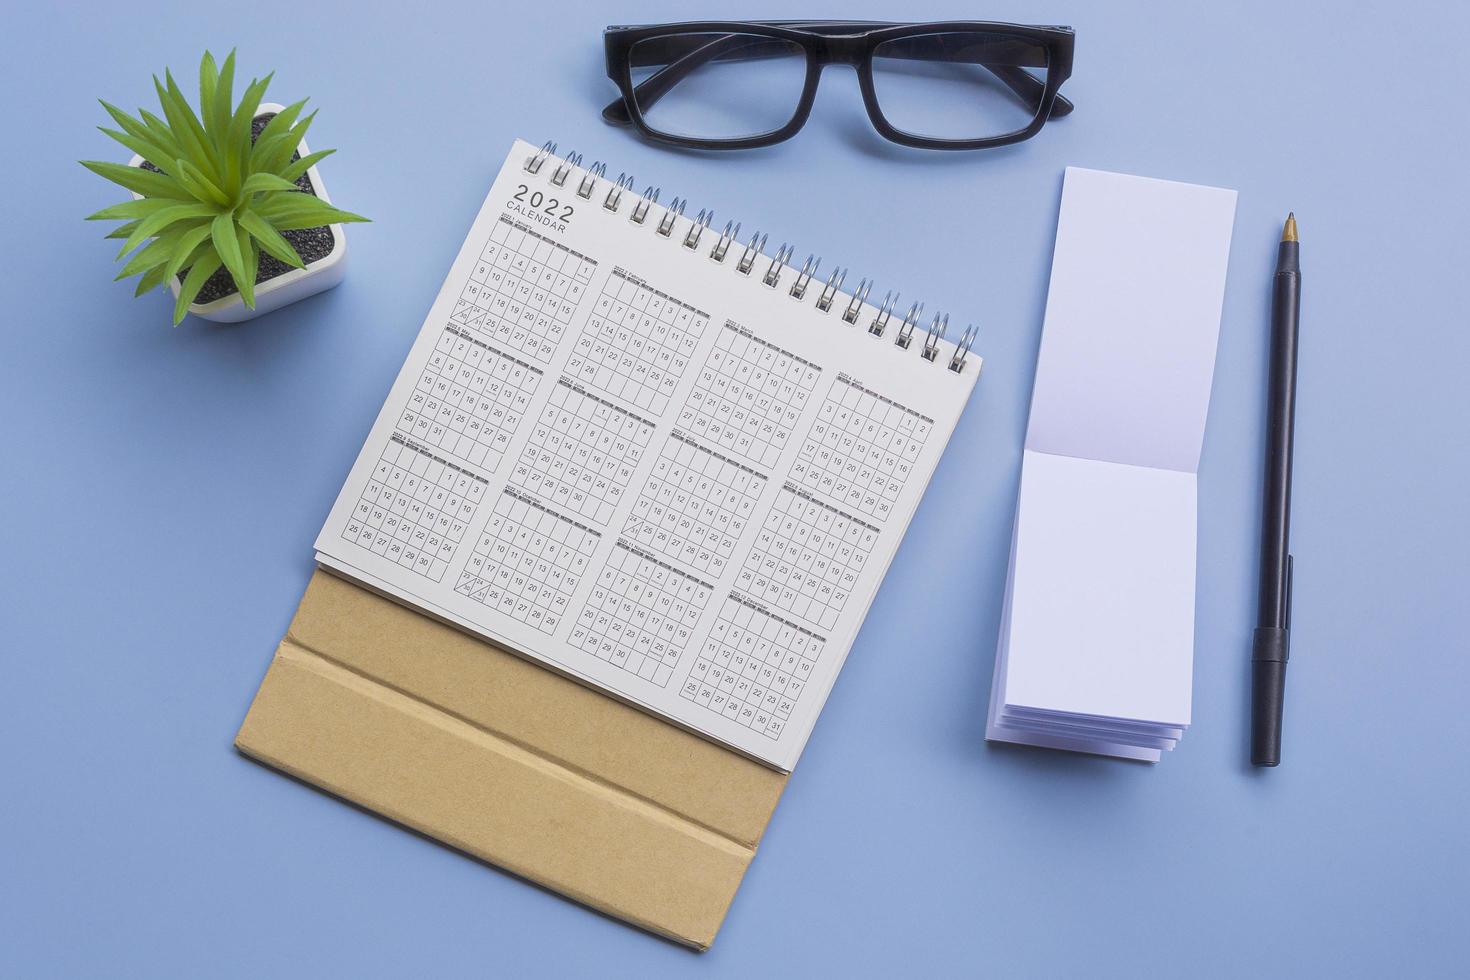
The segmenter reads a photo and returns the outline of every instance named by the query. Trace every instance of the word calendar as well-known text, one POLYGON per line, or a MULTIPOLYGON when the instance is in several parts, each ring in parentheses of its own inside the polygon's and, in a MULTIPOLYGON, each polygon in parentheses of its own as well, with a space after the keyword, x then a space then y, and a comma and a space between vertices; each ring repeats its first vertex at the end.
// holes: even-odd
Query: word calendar
POLYGON ((819 279, 815 259, 793 265, 788 247, 773 257, 717 231, 708 210, 690 219, 570 161, 554 160, 518 141, 499 173, 316 542, 317 561, 378 591, 783 771, 794 766, 977 379, 981 360, 944 330, 866 303, 870 283, 844 294, 840 273, 819 279), (554 211, 527 202, 555 199, 554 211))

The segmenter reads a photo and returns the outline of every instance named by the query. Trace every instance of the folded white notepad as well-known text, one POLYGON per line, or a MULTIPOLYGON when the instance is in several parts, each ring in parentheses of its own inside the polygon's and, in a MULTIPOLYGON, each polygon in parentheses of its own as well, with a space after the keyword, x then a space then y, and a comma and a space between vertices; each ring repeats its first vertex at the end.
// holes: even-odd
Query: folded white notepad
POLYGON ((1197 517, 1196 477, 1210 392, 1236 198, 1235 191, 1075 168, 1067 168, 1029 425, 987 728, 987 738, 1155 761, 1177 741, 1190 722, 1197 517))

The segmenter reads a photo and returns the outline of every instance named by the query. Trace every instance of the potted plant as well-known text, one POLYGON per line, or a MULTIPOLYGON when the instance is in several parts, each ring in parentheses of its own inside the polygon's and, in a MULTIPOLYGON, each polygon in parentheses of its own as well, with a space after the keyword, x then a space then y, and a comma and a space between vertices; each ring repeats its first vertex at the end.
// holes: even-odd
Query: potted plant
POLYGON ((142 109, 135 118, 104 101, 102 105, 121 130, 98 127, 136 154, 128 164, 82 160, 83 166, 133 192, 133 200, 101 210, 87 219, 124 221, 106 237, 125 240, 117 259, 130 255, 117 277, 141 276, 135 296, 166 283, 176 296, 172 319, 176 326, 188 312, 221 323, 246 320, 336 285, 344 276, 346 248, 343 223, 368 220, 332 206, 316 165, 333 150, 310 152, 303 138, 316 112, 302 116, 306 100, 287 106, 261 102, 271 77, 252 80, 236 106, 233 101, 234 51, 218 66, 207 51, 201 63, 199 111, 197 116, 167 70, 164 82, 154 79, 163 118, 142 109))

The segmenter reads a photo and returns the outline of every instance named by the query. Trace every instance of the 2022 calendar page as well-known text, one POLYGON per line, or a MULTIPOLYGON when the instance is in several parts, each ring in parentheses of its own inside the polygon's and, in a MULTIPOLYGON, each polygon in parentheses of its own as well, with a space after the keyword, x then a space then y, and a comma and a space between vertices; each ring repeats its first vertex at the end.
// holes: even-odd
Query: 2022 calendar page
POLYGON ((930 328, 840 291, 838 282, 792 266, 518 140, 499 173, 315 544, 320 563, 417 608, 785 771, 793 768, 979 373, 980 358, 930 328))

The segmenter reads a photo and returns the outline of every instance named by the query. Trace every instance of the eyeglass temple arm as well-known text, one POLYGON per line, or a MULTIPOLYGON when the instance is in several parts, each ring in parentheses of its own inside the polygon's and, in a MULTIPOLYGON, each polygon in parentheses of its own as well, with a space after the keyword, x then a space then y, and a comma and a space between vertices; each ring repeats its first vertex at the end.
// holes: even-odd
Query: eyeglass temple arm
MULTIPOLYGON (((650 107, 676 84, 708 62, 732 53, 732 49, 740 49, 740 57, 731 60, 753 60, 778 56, 785 48, 785 44, 753 42, 749 36, 730 34, 711 41, 672 61, 637 85, 634 94, 639 106, 650 107)), ((1045 83, 1017 66, 967 61, 985 68, 1027 104, 1036 108, 1045 90, 1045 83)), ((624 98, 620 97, 603 108, 602 117, 609 123, 625 125, 632 121, 624 98)), ((852 28, 850 22, 778 22, 791 26, 798 24, 817 33, 829 33, 852 28)), ((1058 118, 1068 115, 1075 106, 1059 93, 1054 99, 1048 118, 1058 118)), ((656 47, 651 57, 658 58, 656 47)), ((934 60, 929 57, 915 60, 934 60)))

